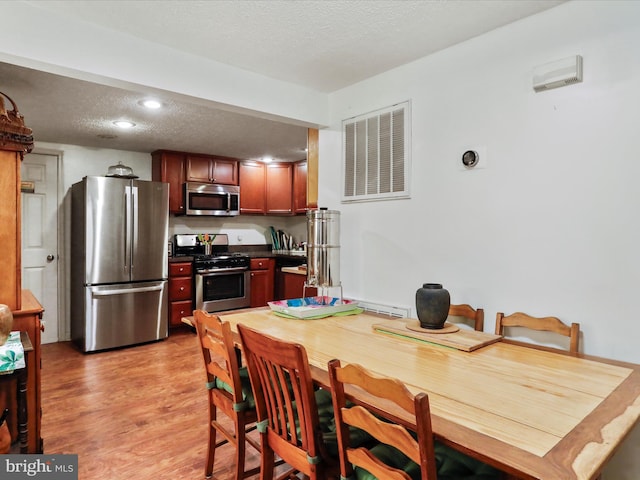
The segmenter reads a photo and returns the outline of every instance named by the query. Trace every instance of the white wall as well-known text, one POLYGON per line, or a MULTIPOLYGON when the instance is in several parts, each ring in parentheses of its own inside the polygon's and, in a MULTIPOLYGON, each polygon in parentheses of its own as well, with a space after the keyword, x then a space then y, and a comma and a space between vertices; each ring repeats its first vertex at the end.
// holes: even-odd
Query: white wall
MULTIPOLYGON (((581 322, 583 352, 640 364, 640 327, 636 305, 640 279, 640 236, 637 141, 640 118, 640 2, 573 1, 332 94, 331 128, 320 132, 320 204, 341 211, 341 271, 345 295, 374 302, 415 308, 415 290, 425 282, 442 282, 454 301, 485 308, 485 329, 492 332, 496 312, 524 311, 536 316, 555 315, 567 322, 581 322), (341 172, 341 120, 409 99, 412 105, 411 200, 340 204, 341 185, 335 172, 341 172), (532 91, 533 67, 578 53, 584 60, 584 83, 541 93, 532 91), (458 166, 461 154, 469 147, 487 147, 487 169, 464 171, 458 166)), ((640 432, 638 427, 607 469, 606 479, 640 479, 640 432)))

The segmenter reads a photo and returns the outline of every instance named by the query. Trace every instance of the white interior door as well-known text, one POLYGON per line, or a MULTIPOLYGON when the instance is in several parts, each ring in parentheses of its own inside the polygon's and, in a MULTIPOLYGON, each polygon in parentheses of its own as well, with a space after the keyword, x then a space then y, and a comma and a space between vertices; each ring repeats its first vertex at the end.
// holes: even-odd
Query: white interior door
POLYGON ((58 234, 58 220, 57 216, 58 206, 57 190, 58 168, 58 157, 54 155, 32 153, 25 156, 21 168, 21 179, 23 183, 22 204, 22 288, 31 290, 45 310, 43 317, 45 328, 41 339, 42 343, 50 343, 58 341, 58 234), (24 191, 25 181, 34 187, 33 192, 24 191))

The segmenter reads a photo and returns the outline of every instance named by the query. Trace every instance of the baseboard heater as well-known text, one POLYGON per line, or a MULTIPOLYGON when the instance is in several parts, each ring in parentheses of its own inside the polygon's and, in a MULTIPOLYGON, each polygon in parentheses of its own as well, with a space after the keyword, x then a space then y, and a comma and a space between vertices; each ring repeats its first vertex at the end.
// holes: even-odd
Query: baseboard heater
POLYGON ((407 318, 411 316, 411 309, 407 307, 399 307, 380 304, 365 301, 361 300, 354 300, 358 302, 358 306, 364 310, 369 312, 387 315, 399 318, 407 318))

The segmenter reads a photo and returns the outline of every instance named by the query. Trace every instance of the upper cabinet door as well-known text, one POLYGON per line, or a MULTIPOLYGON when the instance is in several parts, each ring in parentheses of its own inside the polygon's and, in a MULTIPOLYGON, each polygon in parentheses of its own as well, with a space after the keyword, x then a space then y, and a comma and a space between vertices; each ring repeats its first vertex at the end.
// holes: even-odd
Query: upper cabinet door
POLYGON ((201 156, 187 155, 186 176, 188 182, 212 183, 212 170, 211 166, 212 162, 210 157, 205 156, 201 156))
POLYGON ((265 214, 266 211, 265 206, 266 195, 265 182, 265 164, 254 162, 241 162, 239 168, 240 202, 240 210, 241 214, 265 214))
POLYGON ((293 180, 293 210, 295 214, 305 214, 307 209, 307 160, 294 163, 293 180))
POLYGON ((157 181, 164 182, 169 184, 169 213, 180 215, 185 214, 184 189, 184 184, 186 180, 185 174, 186 170, 186 154, 178 152, 160 151, 152 152, 152 180, 157 181))
POLYGON ((292 214, 292 188, 293 168, 291 163, 279 163, 275 164, 270 164, 266 166, 266 214, 272 214, 288 215, 292 214))
POLYGON ((238 162, 234 160, 218 158, 212 158, 212 182, 219 184, 238 185, 238 162))
POLYGON ((238 185, 238 164, 237 160, 230 158, 211 156, 187 155, 186 176, 188 182, 211 183, 217 184, 238 185))

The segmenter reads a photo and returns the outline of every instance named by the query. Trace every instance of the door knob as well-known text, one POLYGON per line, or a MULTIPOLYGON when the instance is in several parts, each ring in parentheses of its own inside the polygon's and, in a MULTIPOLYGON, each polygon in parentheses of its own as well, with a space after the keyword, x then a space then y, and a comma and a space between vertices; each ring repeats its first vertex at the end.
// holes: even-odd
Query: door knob
POLYGON ((46 258, 48 262, 52 262, 55 258, 55 256, 51 254, 48 254, 46 258))

